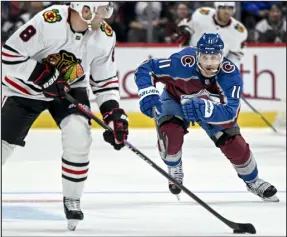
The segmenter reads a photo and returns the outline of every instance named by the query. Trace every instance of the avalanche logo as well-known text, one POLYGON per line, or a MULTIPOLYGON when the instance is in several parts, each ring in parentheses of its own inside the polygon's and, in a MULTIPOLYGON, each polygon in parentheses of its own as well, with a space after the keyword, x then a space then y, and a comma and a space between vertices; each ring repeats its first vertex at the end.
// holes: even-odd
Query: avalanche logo
POLYGON ((43 13, 44 20, 49 23, 53 23, 61 21, 62 19, 61 15, 60 15, 58 10, 57 9, 54 9, 46 11, 43 13))
POLYGON ((186 66, 191 67, 195 64, 195 60, 194 56, 190 55, 185 55, 181 57, 181 61, 182 65, 186 67, 186 66))

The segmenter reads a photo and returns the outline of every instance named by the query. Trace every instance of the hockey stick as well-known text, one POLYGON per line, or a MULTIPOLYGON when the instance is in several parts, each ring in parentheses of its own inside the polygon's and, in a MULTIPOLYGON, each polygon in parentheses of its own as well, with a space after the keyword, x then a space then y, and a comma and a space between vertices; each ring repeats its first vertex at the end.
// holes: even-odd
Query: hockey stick
POLYGON ((247 99, 242 96, 241 98, 253 111, 254 112, 261 117, 261 118, 274 132, 278 133, 278 132, 272 124, 258 111, 247 101, 247 99))
MULTIPOLYGON (((234 230, 234 233, 247 233, 256 234, 256 229, 252 224, 248 223, 239 223, 233 222, 227 219, 221 215, 200 199, 193 193, 184 186, 179 183, 150 159, 135 147, 126 140, 125 139, 124 143, 126 147, 136 154, 143 160, 174 184, 183 191, 194 200, 203 207, 228 226, 234 230)), ((89 106, 84 105, 79 102, 69 94, 65 91, 65 96, 68 101, 76 106, 78 110, 88 117, 96 122, 103 128, 109 131, 113 132, 113 130, 100 119, 96 116, 93 113, 88 107, 89 106)))

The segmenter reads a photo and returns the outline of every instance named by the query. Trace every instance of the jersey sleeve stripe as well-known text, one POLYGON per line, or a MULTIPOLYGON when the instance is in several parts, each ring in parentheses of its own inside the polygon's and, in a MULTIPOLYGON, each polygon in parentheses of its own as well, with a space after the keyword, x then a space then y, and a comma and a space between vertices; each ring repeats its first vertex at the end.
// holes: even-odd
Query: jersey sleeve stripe
POLYGON ((118 76, 116 75, 106 79, 96 81, 92 76, 91 74, 90 76, 90 80, 91 80, 96 83, 100 83, 103 82, 108 81, 118 76))
POLYGON ((3 56, 15 58, 16 56, 16 58, 23 57, 25 56, 18 55, 14 55, 3 52, 2 53, 3 56))
POLYGON ((20 53, 16 50, 6 44, 4 44, 3 47, 5 49, 12 52, 20 55, 20 53))
POLYGON ((18 90, 27 95, 31 95, 26 89, 22 87, 18 84, 6 77, 4 77, 5 82, 7 83, 18 90))
POLYGON ((13 65, 23 63, 29 60, 30 58, 29 57, 24 60, 18 61, 12 61, 2 60, 3 63, 7 65, 13 65))
POLYGON ((104 84, 100 86, 97 87, 102 88, 107 86, 111 84, 116 84, 114 83, 118 84, 120 82, 117 80, 115 81, 111 81, 104 84))
POLYGON ((113 90, 118 90, 119 92, 119 87, 109 87, 111 88, 106 88, 97 90, 93 90, 94 95, 95 94, 108 91, 113 90))

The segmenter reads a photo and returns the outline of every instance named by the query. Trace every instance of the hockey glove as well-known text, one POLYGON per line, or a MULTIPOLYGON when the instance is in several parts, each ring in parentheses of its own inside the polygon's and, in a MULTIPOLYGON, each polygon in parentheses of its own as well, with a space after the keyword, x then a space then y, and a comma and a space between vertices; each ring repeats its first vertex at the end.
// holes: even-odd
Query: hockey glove
POLYGON ((162 108, 161 106, 162 104, 160 100, 159 92, 155 87, 151 86, 143 89, 140 89, 138 93, 140 100, 140 108, 141 112, 151 118, 153 118, 152 108, 155 106, 159 113, 162 113, 162 108))
POLYGON ((64 91, 68 92, 70 89, 69 85, 68 85, 67 81, 64 80, 63 75, 59 73, 57 69, 46 64, 43 64, 43 67, 42 65, 38 66, 38 71, 41 66, 42 66, 42 71, 37 75, 36 79, 32 79, 33 83, 41 87, 43 93, 45 97, 50 98, 58 98, 62 99, 65 98, 64 95, 64 91))
POLYGON ((193 98, 185 98, 182 96, 181 100, 182 108, 184 115, 185 119, 190 122, 190 121, 195 122, 203 122, 207 121, 205 119, 210 117, 213 113, 214 108, 214 104, 209 100, 205 99, 193 98))
POLYGON ((113 110, 103 115, 103 118, 106 124, 110 126, 113 130, 113 132, 111 132, 107 130, 103 133, 104 140, 109 143, 115 148, 113 149, 119 150, 126 145, 124 145, 124 140, 126 140, 128 136, 128 118, 123 109, 118 108, 114 108, 113 110))

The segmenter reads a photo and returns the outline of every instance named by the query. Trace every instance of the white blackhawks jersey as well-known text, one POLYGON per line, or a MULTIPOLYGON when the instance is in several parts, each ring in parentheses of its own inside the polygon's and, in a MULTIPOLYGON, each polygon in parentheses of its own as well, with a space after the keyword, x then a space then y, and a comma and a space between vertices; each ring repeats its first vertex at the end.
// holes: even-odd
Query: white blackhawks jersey
POLYGON ((196 46, 197 42, 201 36, 205 33, 217 33, 221 36, 224 43, 224 56, 231 60, 231 61, 236 64, 237 66, 244 55, 244 43, 247 38, 247 31, 245 27, 237 20, 232 17, 228 25, 224 26, 220 26, 215 20, 216 10, 212 8, 204 7, 196 10, 192 15, 191 19, 185 19, 180 22, 178 26, 186 26, 187 30, 189 30, 191 34, 190 46, 196 46))
POLYGON ((114 49, 116 41, 115 34, 109 26, 104 22, 98 30, 91 32, 75 33, 72 29, 70 23, 70 7, 63 5, 54 5, 42 11, 15 32, 2 47, 2 89, 4 96, 18 96, 32 99, 49 101, 53 99, 45 97, 41 91, 41 88, 29 80, 34 70, 37 63, 52 63, 60 72, 63 68, 73 64, 78 63, 82 66, 81 70, 76 71, 77 76, 74 80, 70 82, 71 88, 81 87, 92 88, 98 106, 108 100, 114 100, 119 101, 119 88, 118 79, 116 75, 116 66, 114 60, 114 49))

